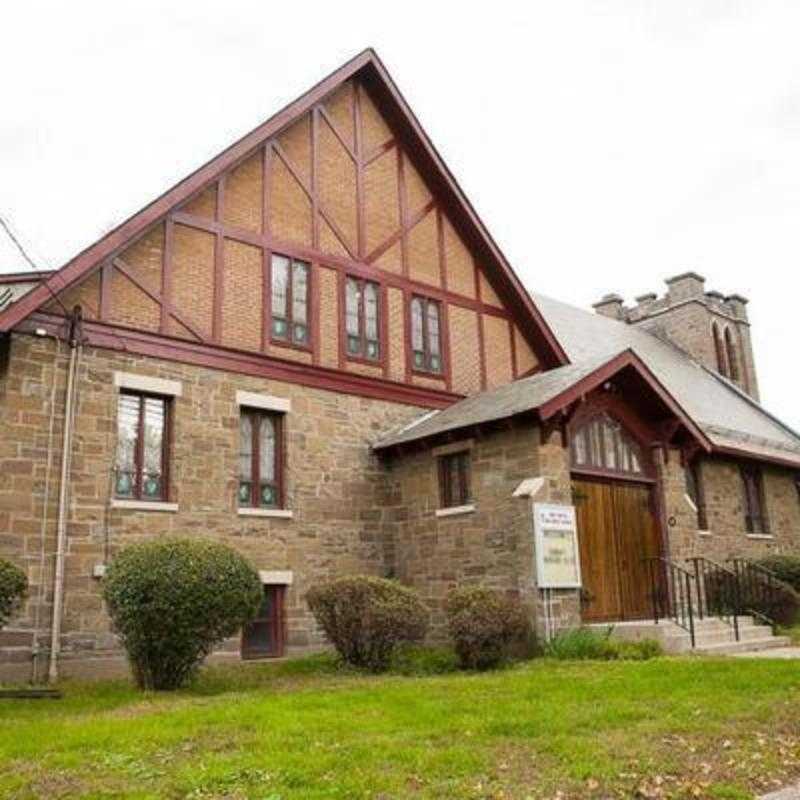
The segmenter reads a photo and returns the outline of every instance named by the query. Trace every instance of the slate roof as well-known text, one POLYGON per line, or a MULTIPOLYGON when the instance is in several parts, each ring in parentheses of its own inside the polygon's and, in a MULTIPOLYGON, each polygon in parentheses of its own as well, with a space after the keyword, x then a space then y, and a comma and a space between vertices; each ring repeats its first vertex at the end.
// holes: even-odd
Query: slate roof
POLYGON ((442 411, 424 416, 376 443, 376 449, 421 439, 440 433, 508 417, 540 406, 626 350, 632 350, 642 361, 716 448, 739 451, 770 460, 787 461, 800 466, 800 436, 764 409, 732 383, 696 362, 678 347, 631 325, 580 309, 541 295, 534 295, 534 301, 573 363, 464 399, 442 411))
POLYGON ((538 407, 553 398, 605 364, 610 359, 604 356, 564 366, 507 384, 490 391, 481 392, 466 398, 442 410, 425 414, 375 444, 373 449, 381 449, 395 445, 474 425, 507 418, 538 407))

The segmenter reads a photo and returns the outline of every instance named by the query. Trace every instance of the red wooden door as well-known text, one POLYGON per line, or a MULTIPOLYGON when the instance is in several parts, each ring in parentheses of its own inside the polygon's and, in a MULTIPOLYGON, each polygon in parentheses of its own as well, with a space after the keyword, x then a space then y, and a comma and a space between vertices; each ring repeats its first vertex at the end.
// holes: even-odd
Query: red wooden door
POLYGON ((644 618, 650 615, 650 589, 646 559, 660 555, 659 533, 651 501, 652 490, 647 485, 609 481, 605 482, 576 480, 573 484, 574 500, 576 504, 584 600, 583 617, 587 622, 595 622, 644 618))

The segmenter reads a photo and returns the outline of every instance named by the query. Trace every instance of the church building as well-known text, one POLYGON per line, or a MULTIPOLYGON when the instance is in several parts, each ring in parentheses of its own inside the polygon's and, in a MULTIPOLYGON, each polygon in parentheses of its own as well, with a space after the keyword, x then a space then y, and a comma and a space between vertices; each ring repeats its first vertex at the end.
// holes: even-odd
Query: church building
POLYGON ((310 587, 335 576, 365 573, 395 578, 419 591, 432 610, 432 640, 445 636, 442 599, 457 584, 481 584, 525 599, 541 635, 584 623, 631 623, 669 615, 678 626, 705 569, 747 570, 762 554, 800 552, 800 436, 761 407, 745 297, 708 291, 700 274, 684 273, 668 280, 664 294, 642 296, 631 307, 609 294, 587 312, 527 291, 432 144, 374 51, 366 50, 52 273, 0 276, 0 555, 23 567, 31 584, 27 603, 0 634, 0 673, 25 679, 111 672, 123 659, 101 598, 104 570, 121 548, 152 536, 212 537, 241 551, 260 572, 265 591, 261 617, 218 655, 245 659, 291 655, 326 645, 304 599, 310 587))

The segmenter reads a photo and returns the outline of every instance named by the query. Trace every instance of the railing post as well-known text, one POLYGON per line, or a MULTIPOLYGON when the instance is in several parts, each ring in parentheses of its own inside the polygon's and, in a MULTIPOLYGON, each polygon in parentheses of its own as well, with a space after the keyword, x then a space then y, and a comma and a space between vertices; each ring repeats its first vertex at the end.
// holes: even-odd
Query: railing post
POLYGON ((654 624, 658 624, 659 619, 658 614, 658 591, 656 575, 657 575, 656 564, 652 559, 647 561, 651 588, 651 594, 654 620, 654 624))
POLYGON ((688 572, 684 574, 688 601, 688 615, 690 638, 692 649, 695 649, 695 637, 694 618, 691 597, 691 576, 688 572))
POLYGON ((704 617, 704 602, 706 602, 706 606, 705 613, 707 613, 707 601, 704 600, 704 589, 705 587, 704 580, 701 580, 701 571, 700 560, 697 556, 689 560, 693 563, 694 570, 696 589, 698 608, 698 618, 702 620, 704 617))

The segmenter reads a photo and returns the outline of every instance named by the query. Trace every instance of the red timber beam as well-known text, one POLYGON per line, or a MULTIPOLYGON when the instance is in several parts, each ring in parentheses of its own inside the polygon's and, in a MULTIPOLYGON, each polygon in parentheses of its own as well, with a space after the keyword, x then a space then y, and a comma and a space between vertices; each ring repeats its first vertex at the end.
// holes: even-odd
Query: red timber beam
MULTIPOLYGON (((82 326, 85 344, 96 347, 257 377, 376 399, 434 409, 444 408, 463 398, 463 395, 417 385, 412 385, 340 370, 216 345, 190 341, 101 322, 85 320, 82 326)), ((19 332, 33 334, 41 327, 53 336, 65 337, 64 318, 47 312, 35 312, 15 328, 19 332)))
POLYGON ((348 272, 360 277, 370 278, 391 287, 406 288, 437 300, 503 319, 511 319, 511 314, 504 309, 486 304, 479 300, 412 279, 348 257, 325 253, 309 246, 275 238, 270 235, 228 225, 182 211, 176 211, 168 216, 173 223, 195 228, 216 235, 312 262, 331 268, 348 272))

